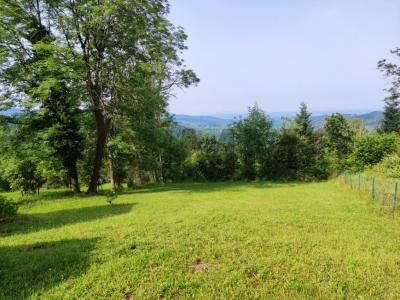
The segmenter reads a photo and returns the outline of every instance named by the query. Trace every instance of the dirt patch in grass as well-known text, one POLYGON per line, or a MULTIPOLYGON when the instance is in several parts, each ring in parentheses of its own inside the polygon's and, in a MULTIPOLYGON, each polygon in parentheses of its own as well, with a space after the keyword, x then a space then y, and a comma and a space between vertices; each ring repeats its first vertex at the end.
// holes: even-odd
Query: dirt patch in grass
POLYGON ((209 272, 211 270, 212 266, 212 265, 208 263, 201 260, 201 259, 197 259, 195 263, 191 264, 190 267, 191 268, 193 272, 209 272))
POLYGON ((125 294, 124 297, 125 300, 133 300, 134 298, 134 293, 133 292, 129 292, 125 294))
POLYGON ((255 278, 257 275, 258 274, 254 271, 248 271, 247 273, 246 271, 246 276, 249 278, 255 278))

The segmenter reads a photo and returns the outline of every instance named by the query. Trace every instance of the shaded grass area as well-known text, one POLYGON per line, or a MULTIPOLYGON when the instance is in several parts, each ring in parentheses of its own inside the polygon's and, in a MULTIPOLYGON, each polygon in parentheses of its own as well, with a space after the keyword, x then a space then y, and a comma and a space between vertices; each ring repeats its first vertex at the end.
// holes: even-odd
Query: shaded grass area
POLYGON ((0 275, 1 281, 0 298, 4 299, 17 297, 21 298, 32 297, 39 297, 43 291, 48 289, 71 277, 76 277, 85 272, 88 265, 90 253, 96 242, 96 238, 90 239, 82 239, 64 240, 56 242, 42 242, 17 246, 0 247, 0 275))
POLYGON ((357 193, 333 182, 302 184, 271 183, 267 182, 241 183, 216 183, 174 184, 123 192, 112 206, 106 204, 104 196, 91 197, 53 198, 41 201, 35 205, 27 204, 21 207, 21 216, 15 223, 0 225, 0 298, 131 299, 267 299, 291 299, 396 298, 400 291, 400 244, 399 225, 396 218, 378 214, 375 209, 359 198, 357 193))
POLYGON ((106 218, 115 215, 128 213, 136 203, 131 203, 129 204, 102 205, 59 210, 50 212, 30 214, 21 214, 12 224, 3 224, 0 228, 0 236, 5 235, 17 234, 43 230, 46 229, 52 229, 70 224, 73 224, 81 222, 89 222, 92 220, 106 218))

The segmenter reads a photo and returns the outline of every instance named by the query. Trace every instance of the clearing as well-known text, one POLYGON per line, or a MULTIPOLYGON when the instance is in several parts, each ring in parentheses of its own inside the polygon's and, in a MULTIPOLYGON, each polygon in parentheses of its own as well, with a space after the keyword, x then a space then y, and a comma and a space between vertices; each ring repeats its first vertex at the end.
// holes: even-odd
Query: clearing
POLYGON ((300 184, 284 184, 261 182, 174 184, 123 192, 111 207, 105 200, 105 196, 89 197, 66 197, 56 191, 44 192, 39 201, 24 204, 20 209, 20 217, 13 224, 0 224, 0 298, 144 299, 165 299, 188 298, 205 299, 344 298, 396 298, 400 293, 400 243, 399 224, 393 216, 379 213, 374 207, 358 197, 357 193, 338 183, 331 182, 300 184))

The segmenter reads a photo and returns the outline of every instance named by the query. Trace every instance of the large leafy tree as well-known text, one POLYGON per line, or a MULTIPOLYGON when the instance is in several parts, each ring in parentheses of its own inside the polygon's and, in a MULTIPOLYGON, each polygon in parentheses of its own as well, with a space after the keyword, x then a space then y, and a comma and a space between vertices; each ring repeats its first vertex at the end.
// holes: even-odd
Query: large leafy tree
POLYGON ((93 164, 93 169, 88 192, 92 193, 96 192, 102 161, 103 155, 113 116, 121 111, 121 108, 132 107, 139 103, 154 99, 154 94, 165 95, 157 99, 164 101, 171 87, 176 85, 181 86, 187 86, 198 80, 192 71, 183 69, 183 63, 178 54, 186 48, 184 44, 186 37, 183 30, 172 25, 166 17, 169 11, 168 3, 163 0, 149 0, 145 1, 125 0, 86 1, 80 2, 71 0, 58 2, 56 7, 51 7, 51 15, 58 30, 63 33, 60 43, 68 45, 72 51, 78 52, 77 57, 81 63, 85 82, 84 92, 88 100, 86 104, 95 116, 96 128, 96 146, 93 164), (146 98, 146 91, 150 91, 152 97, 146 98))
POLYGON ((338 113, 330 115, 326 118, 323 126, 325 137, 326 144, 329 150, 336 155, 339 160, 341 160, 351 153, 353 145, 353 141, 354 133, 351 129, 347 121, 342 114, 338 113))
MULTIPOLYGON (((186 87, 199 81, 192 70, 185 70, 182 59, 178 56, 185 47, 186 36, 181 28, 173 26, 166 18, 169 11, 169 6, 166 0, 106 0, 102 1, 92 0, 84 1, 66 0, 62 1, 40 0, 30 2, 3 0, 2 2, 10 6, 10 15, 14 10, 13 2, 24 12, 33 7, 38 13, 36 18, 46 25, 45 30, 50 32, 54 40, 53 44, 63 51, 64 62, 73 68, 72 72, 77 83, 74 89, 80 97, 81 105, 87 108, 94 115, 96 140, 88 192, 93 193, 97 192, 97 185, 101 170, 107 140, 114 117, 124 111, 129 118, 141 111, 134 108, 156 99, 163 107, 173 86, 186 87)), ((4 63, 18 65, 20 60, 30 56, 30 47, 25 47, 26 41, 24 37, 15 38, 10 34, 5 37, 9 52, 21 45, 25 49, 10 57, 3 56, 4 63)), ((153 111, 154 118, 160 111, 153 111)), ((20 30, 16 23, 14 31, 20 30)))
POLYGON ((234 138, 242 168, 243 176, 248 179, 254 179, 257 175, 261 175, 260 173, 268 159, 269 148, 275 140, 275 132, 273 129, 272 122, 260 108, 255 104, 254 106, 249 108, 249 115, 244 119, 242 119, 235 123, 233 129, 234 138))
MULTIPOLYGON (((46 13, 42 9, 40 1, 5 1, 1 1, 2 7, 0 23, 2 41, 0 45, 2 61, 0 78, 4 88, 3 101, 12 99, 11 104, 35 108, 35 116, 31 118, 25 118, 23 125, 37 131, 46 132, 40 137, 50 145, 50 155, 54 155, 61 160, 76 193, 80 192, 77 168, 77 163, 82 147, 82 138, 79 133, 78 107, 79 103, 73 87, 75 83, 72 75, 73 69, 69 63, 72 57, 68 53, 68 48, 60 46, 55 43, 55 37, 50 30, 44 24, 46 13)), ((26 135, 26 139, 32 139, 32 134, 26 135)))
MULTIPOLYGON (((400 67, 396 64, 388 62, 385 59, 378 62, 378 68, 388 77, 392 77, 392 83, 391 87, 387 90, 389 94, 385 99, 384 117, 382 122, 381 129, 384 132, 395 132, 400 133, 400 74, 400 67)), ((400 57, 400 48, 396 48, 395 50, 391 51, 395 56, 400 57)))

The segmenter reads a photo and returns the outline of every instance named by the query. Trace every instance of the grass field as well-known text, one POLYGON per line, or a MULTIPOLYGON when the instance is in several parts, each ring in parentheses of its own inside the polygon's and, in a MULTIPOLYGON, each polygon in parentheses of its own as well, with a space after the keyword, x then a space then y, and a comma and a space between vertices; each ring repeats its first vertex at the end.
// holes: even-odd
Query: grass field
POLYGON ((19 219, 14 224, 0 224, 0 298, 81 299, 173 299, 179 298, 214 299, 276 299, 280 298, 299 299, 319 298, 326 299, 358 298, 367 299, 396 299, 400 293, 400 226, 391 216, 381 214, 353 191, 335 182, 303 184, 275 184, 265 183, 213 183, 169 185, 123 193, 110 207, 103 196, 84 198, 63 197, 59 192, 43 194, 42 200, 25 204, 21 207, 19 219))

